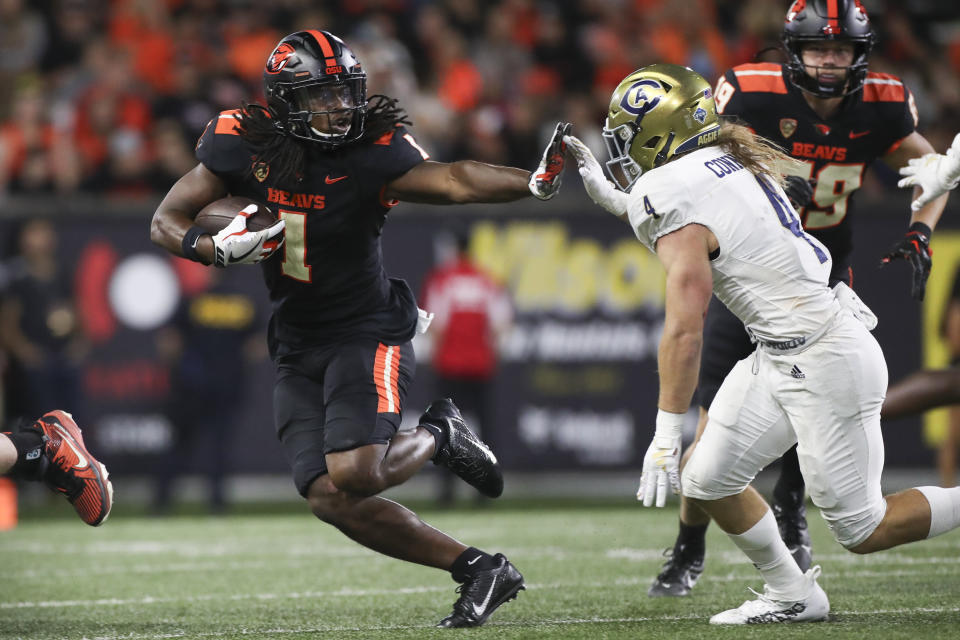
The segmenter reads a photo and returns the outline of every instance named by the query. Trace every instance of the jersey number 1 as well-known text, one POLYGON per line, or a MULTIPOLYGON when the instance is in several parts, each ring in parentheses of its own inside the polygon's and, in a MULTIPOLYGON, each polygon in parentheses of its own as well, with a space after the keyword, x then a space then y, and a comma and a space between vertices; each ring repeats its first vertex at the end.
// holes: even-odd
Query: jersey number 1
POLYGON ((279 214, 281 219, 285 221, 284 242, 284 256, 282 264, 282 274, 293 279, 303 282, 312 282, 312 266, 306 263, 306 213, 280 209, 279 214))

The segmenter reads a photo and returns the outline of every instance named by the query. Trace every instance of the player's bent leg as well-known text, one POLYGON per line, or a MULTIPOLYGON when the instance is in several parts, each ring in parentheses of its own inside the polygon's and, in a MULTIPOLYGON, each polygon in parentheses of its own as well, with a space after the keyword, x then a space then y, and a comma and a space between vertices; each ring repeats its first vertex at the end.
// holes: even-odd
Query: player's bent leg
POLYGON ((728 378, 711 408, 710 421, 682 476, 683 493, 707 512, 760 572, 765 582, 764 595, 739 607, 719 614, 710 621, 716 624, 743 624, 765 622, 821 620, 828 614, 829 602, 816 583, 819 567, 805 574, 801 572, 779 534, 775 518, 764 500, 750 485, 759 471, 776 459, 795 442, 795 434, 772 393, 771 376, 753 374, 753 363, 746 360, 738 363, 728 378), (745 411, 742 398, 750 397, 750 409, 745 411))
POLYGON ((455 581, 461 582, 460 595, 451 612, 438 626, 453 627, 480 626, 502 604, 514 598, 524 588, 523 577, 502 554, 492 555, 465 545, 423 522, 416 514, 395 502, 381 497, 356 495, 340 490, 331 480, 328 473, 313 480, 305 494, 311 510, 318 518, 332 525, 356 542, 382 554, 406 561, 450 571, 455 581))
POLYGON ((434 454, 435 440, 427 430, 419 428, 412 431, 398 432, 393 436, 388 444, 370 444, 343 451, 328 453, 326 457, 327 469, 334 484, 343 490, 356 495, 372 496, 386 489, 403 483, 418 471, 434 454))
POLYGON ((420 426, 431 431, 435 436, 437 443, 436 453, 433 459, 435 463, 445 466, 484 495, 494 498, 500 496, 503 491, 503 476, 498 460, 488 446, 480 440, 466 424, 455 404, 448 398, 443 398, 432 403, 421 417, 420 426))
POLYGON ((886 510, 882 519, 872 532, 861 542, 848 541, 844 546, 854 553, 865 554, 887 549, 903 544, 934 537, 960 527, 960 488, 919 487, 900 492, 886 497, 886 510))

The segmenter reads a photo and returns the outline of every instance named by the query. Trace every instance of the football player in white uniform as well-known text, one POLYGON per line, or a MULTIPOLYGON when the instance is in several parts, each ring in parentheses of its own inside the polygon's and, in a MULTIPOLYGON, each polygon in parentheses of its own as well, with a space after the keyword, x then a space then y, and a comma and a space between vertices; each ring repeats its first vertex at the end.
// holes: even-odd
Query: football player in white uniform
POLYGON ((960 488, 919 487, 884 497, 879 483, 884 458, 879 416, 888 380, 883 354, 870 332, 877 320, 849 288, 826 286, 832 259, 822 244, 805 233, 781 186, 782 168, 792 160, 741 126, 719 124, 710 85, 690 68, 660 63, 629 74, 613 92, 604 133, 611 159, 607 164, 617 188, 606 179, 599 163, 578 138, 565 137, 593 200, 631 225, 640 241, 657 254, 666 271, 666 318, 658 355, 660 385, 655 434, 645 457, 638 496, 645 506, 663 506, 669 492, 681 492, 679 465, 682 423, 697 384, 703 323, 712 292, 743 322, 758 344, 755 353, 738 363, 724 381, 712 405, 703 438, 683 471, 682 492, 710 515, 758 569, 766 584, 762 596, 710 618, 713 624, 821 621, 829 614, 829 599, 817 583, 819 565, 802 574, 780 536, 770 507, 750 485, 757 473, 797 442, 800 465, 811 496, 839 543, 855 553, 868 553, 939 535, 960 526, 960 488))

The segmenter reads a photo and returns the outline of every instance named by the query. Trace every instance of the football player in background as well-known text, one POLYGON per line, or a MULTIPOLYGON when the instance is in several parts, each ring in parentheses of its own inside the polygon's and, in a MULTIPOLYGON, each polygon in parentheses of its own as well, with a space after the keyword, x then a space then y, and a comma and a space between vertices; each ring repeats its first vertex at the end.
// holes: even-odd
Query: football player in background
MULTIPOLYGON (((875 40, 866 12, 858 0, 811 0, 793 3, 787 14, 782 38, 788 62, 744 64, 727 71, 716 84, 715 97, 718 114, 744 124, 797 159, 787 179, 786 191, 797 210, 803 228, 826 246, 834 260, 829 285, 841 282, 854 286, 850 260, 852 250, 851 195, 860 187, 866 167, 878 159, 894 169, 908 166, 908 162, 935 150, 917 130, 917 113, 911 93, 899 79, 891 75, 867 72, 868 57, 875 40)), ((714 298, 707 319, 697 399, 701 411, 695 439, 684 455, 684 462, 692 455, 706 425, 707 411, 728 371, 756 348, 741 323, 724 305, 714 298)), ((704 569, 705 537, 710 517, 685 498, 681 501, 679 533, 666 562, 648 590, 650 596, 687 596, 704 569)), ((801 569, 806 570, 811 565, 811 545, 805 516, 804 483, 794 448, 783 456, 779 476, 773 492, 773 509, 781 534, 801 569)), ((913 266, 912 297, 921 301, 931 266, 929 239, 946 203, 946 195, 940 195, 913 209, 906 235, 882 261, 905 259, 913 266)))
POLYGON ((112 508, 113 490, 106 467, 90 454, 86 448, 79 428, 69 413, 54 409, 30 424, 24 424, 14 431, 0 433, 0 475, 8 475, 14 479, 41 481, 66 498, 73 506, 83 521, 92 526, 100 526, 108 517, 112 508))
POLYGON ((210 123, 197 145, 198 165, 172 187, 154 214, 150 238, 172 253, 218 267, 260 262, 273 305, 268 344, 277 368, 274 402, 275 425, 297 487, 315 515, 366 547, 392 557, 448 571, 462 585, 452 613, 438 624, 442 627, 480 626, 497 607, 515 597, 524 584, 520 572, 501 554, 492 555, 461 543, 424 523, 413 512, 376 494, 406 481, 429 461, 446 466, 485 495, 496 498, 503 490, 503 478, 495 456, 466 426, 456 406, 447 398, 432 403, 414 430, 398 432, 403 403, 416 366, 411 341, 422 319, 407 283, 385 276, 379 238, 389 210, 401 201, 441 204, 513 201, 533 195, 545 201, 558 190, 564 161, 562 135, 569 125, 558 125, 537 172, 470 161, 434 163, 404 125, 409 123, 394 99, 366 95, 366 75, 352 51, 336 35, 312 29, 284 37, 267 60, 264 77, 267 106, 253 105, 222 113, 210 123), (263 231, 247 231, 242 214, 215 236, 194 225, 194 217, 206 205, 229 194, 244 196, 279 208, 280 221, 263 231))
POLYGON ((611 157, 608 166, 620 192, 607 181, 600 165, 583 143, 571 136, 564 138, 577 160, 588 193, 598 204, 630 224, 641 243, 657 254, 666 271, 665 325, 658 351, 659 392, 655 434, 644 458, 639 497, 645 506, 665 504, 669 491, 680 492, 680 450, 682 426, 697 385, 705 319, 712 293, 745 325, 758 344, 752 355, 740 360, 724 380, 710 409, 701 442, 683 470, 682 493, 716 521, 759 571, 766 584, 762 595, 710 618, 712 625, 818 621, 827 618, 830 602, 818 583, 819 565, 803 572, 780 536, 773 512, 750 484, 758 472, 794 445, 812 497, 838 542, 854 553, 869 553, 942 534, 960 526, 960 488, 919 487, 883 497, 880 482, 883 460, 880 412, 888 379, 883 353, 870 332, 877 319, 843 281, 830 286, 834 266, 825 245, 804 230, 781 185, 781 168, 800 164, 741 125, 720 125, 709 83, 690 69, 659 63, 628 75, 613 92, 603 134, 611 157))
MULTIPOLYGON (((882 410, 882 416, 886 421, 924 412, 940 406, 960 404, 960 371, 955 360, 950 368, 938 370, 927 369, 912 373, 889 388, 882 410)), ((960 182, 960 134, 957 134, 946 154, 927 154, 920 158, 910 160, 907 166, 900 168, 900 174, 905 177, 898 182, 899 187, 920 187, 923 193, 911 205, 915 212, 928 202, 957 187, 960 182)), ((955 280, 949 307, 957 305, 958 287, 955 280)), ((953 352, 957 352, 957 347, 950 346, 953 352)))

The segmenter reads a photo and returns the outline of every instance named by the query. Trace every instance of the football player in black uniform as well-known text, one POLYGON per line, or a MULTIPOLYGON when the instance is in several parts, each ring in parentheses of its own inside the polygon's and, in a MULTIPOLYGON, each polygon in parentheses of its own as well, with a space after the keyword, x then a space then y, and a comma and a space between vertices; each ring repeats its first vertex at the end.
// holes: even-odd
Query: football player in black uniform
MULTIPOLYGON (((826 245, 834 258, 831 285, 842 281, 852 286, 850 258, 852 247, 850 195, 860 187, 866 167, 878 158, 894 169, 907 166, 909 160, 934 152, 929 142, 915 130, 918 115, 910 90, 895 76, 867 71, 868 57, 875 40, 866 11, 858 0, 797 0, 788 9, 782 38, 788 61, 784 64, 762 63, 741 65, 727 71, 719 80, 714 94, 719 115, 742 122, 804 163, 804 174, 789 178, 788 192, 802 218, 804 229, 826 245)), ((701 408, 696 438, 682 458, 688 460, 706 425, 707 410, 729 370, 755 349, 741 322, 714 298, 707 317, 697 398, 701 408)), ((664 566, 647 592, 651 596, 687 596, 703 571, 708 515, 682 498, 679 534, 664 566)), ((795 446, 783 458, 780 477, 774 489, 773 508, 782 536, 802 570, 807 571, 812 561, 804 507, 804 486, 795 446)), ((931 264, 929 239, 948 198, 942 194, 912 213, 907 234, 882 261, 905 259, 913 265, 912 297, 922 299, 931 264)))
POLYGON ((531 195, 546 200, 558 190, 563 163, 562 135, 570 126, 559 124, 537 172, 467 161, 433 163, 408 130, 404 112, 388 97, 366 97, 366 75, 352 51, 336 35, 312 29, 285 36, 267 60, 264 77, 267 106, 245 105, 237 111, 223 112, 209 124, 197 145, 199 164, 172 187, 153 215, 151 240, 173 253, 216 266, 260 262, 273 305, 268 342, 278 370, 273 400, 276 428, 299 490, 314 514, 362 545, 389 556, 449 571, 462 586, 452 613, 438 624, 442 627, 480 626, 494 610, 523 590, 523 577, 502 554, 492 555, 467 546, 422 522, 413 512, 377 494, 410 478, 428 461, 444 465, 490 498, 501 495, 504 481, 495 456, 466 426, 450 399, 436 400, 422 416, 416 430, 398 432, 404 400, 414 373, 413 335, 424 319, 406 282, 385 276, 380 237, 389 210, 401 200, 437 204, 512 201, 531 195), (280 221, 263 231, 246 230, 245 217, 255 210, 249 207, 222 231, 212 236, 193 224, 194 217, 206 205, 227 195, 248 197, 279 210, 280 221))

